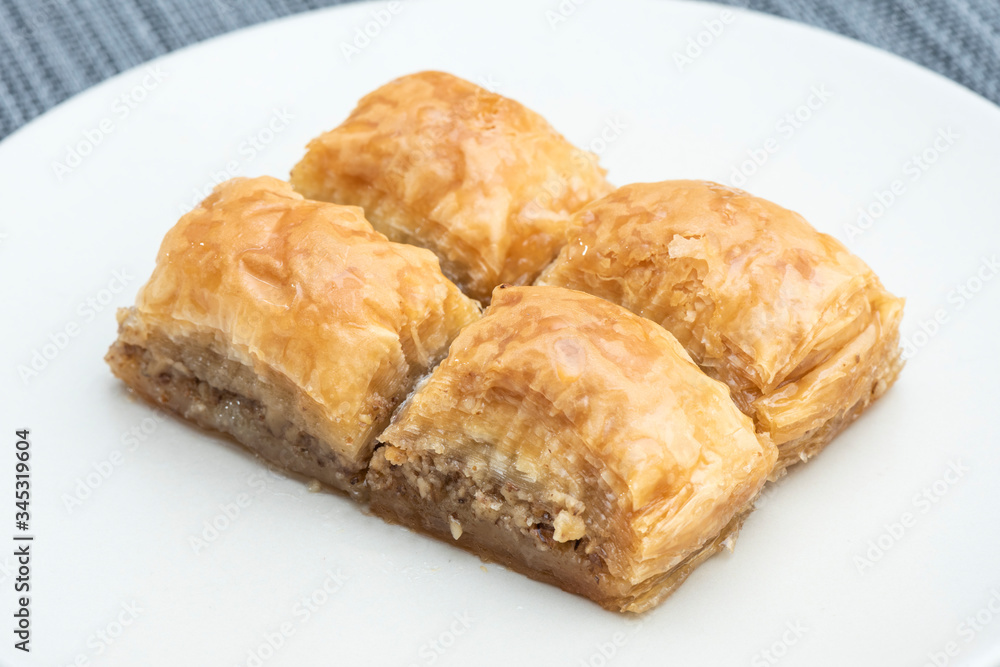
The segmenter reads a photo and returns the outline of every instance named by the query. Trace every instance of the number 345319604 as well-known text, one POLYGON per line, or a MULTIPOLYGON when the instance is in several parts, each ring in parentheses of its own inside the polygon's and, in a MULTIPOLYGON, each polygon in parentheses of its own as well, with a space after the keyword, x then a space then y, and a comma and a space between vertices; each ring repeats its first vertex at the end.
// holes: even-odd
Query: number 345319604
POLYGON ((15 456, 17 461, 15 467, 15 503, 16 509, 15 516, 16 526, 21 530, 27 530, 30 517, 29 509, 30 501, 30 443, 28 439, 29 431, 25 429, 16 431, 17 440, 15 456))

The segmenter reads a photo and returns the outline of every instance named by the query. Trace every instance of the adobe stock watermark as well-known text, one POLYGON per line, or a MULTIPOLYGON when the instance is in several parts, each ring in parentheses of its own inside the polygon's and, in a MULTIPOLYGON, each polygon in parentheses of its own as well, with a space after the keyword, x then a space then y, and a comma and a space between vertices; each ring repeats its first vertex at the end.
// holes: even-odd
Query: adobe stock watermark
POLYGON ((4 584, 11 578, 18 573, 18 564, 9 556, 3 556, 0 562, 0 585, 4 584))
POLYGON ((182 216, 193 209, 204 199, 210 195, 216 186, 241 174, 246 166, 253 161, 271 144, 275 141, 276 137, 286 130, 296 117, 286 109, 274 108, 268 120, 256 131, 246 136, 237 146, 237 154, 239 158, 229 160, 221 170, 211 172, 209 180, 203 185, 193 189, 191 199, 186 203, 179 204, 178 210, 182 216))
POLYGON ((454 613, 451 622, 436 636, 421 645, 417 652, 419 662, 412 662, 408 667, 416 667, 420 665, 431 665, 436 663, 438 659, 454 646, 461 637, 473 627, 473 620, 468 611, 454 613))
POLYGON ((369 11, 369 19, 361 26, 356 26, 351 41, 341 41, 339 45, 342 55, 348 64, 372 44, 402 11, 404 3, 400 1, 392 1, 369 11))
POLYGON ((883 524, 883 531, 875 538, 868 541, 865 551, 854 556, 853 561, 859 573, 863 574, 884 558, 886 554, 908 534, 917 523, 920 517, 928 514, 971 470, 960 460, 953 460, 948 463, 948 469, 937 479, 913 495, 911 499, 911 509, 903 512, 893 521, 883 524))
POLYGON ((768 646, 754 654, 751 660, 751 667, 772 667, 780 662, 789 652, 808 632, 809 628, 803 625, 801 621, 788 621, 781 635, 768 646))
POLYGON ((576 667, 605 667, 613 662, 623 648, 641 631, 645 623, 644 619, 632 623, 633 627, 628 632, 622 631, 615 632, 607 640, 596 643, 592 652, 586 657, 579 660, 576 667))
POLYGON ((874 191, 871 202, 858 208, 854 223, 845 223, 844 228, 848 241, 852 241, 866 232, 897 202, 908 192, 910 185, 917 182, 959 139, 960 135, 950 127, 939 128, 932 142, 920 152, 912 154, 901 166, 900 174, 889 183, 886 188, 874 191))
POLYGON ((64 663, 66 667, 90 667, 94 659, 103 655, 110 650, 113 645, 119 641, 128 628, 132 627, 140 616, 145 611, 135 600, 128 602, 121 602, 118 610, 110 621, 99 628, 89 636, 86 642, 86 650, 77 653, 70 662, 64 663))
POLYGON ((774 124, 775 134, 767 138, 759 147, 746 150, 747 158, 732 170, 729 181, 730 186, 741 188, 768 162, 770 158, 781 150, 783 142, 792 139, 829 101, 834 95, 828 90, 825 84, 811 86, 808 94, 802 103, 788 112, 774 124))
POLYGON ((702 25, 703 29, 688 39, 684 48, 673 52, 673 59, 678 72, 683 72, 685 68, 693 64, 707 51, 736 19, 737 15, 729 9, 722 9, 716 18, 703 20, 702 25))
POLYGON ((30 44, 37 43, 38 37, 36 33, 47 25, 57 14, 56 6, 65 7, 72 4, 70 0, 39 0, 19 9, 23 14, 25 26, 21 28, 9 30, 6 36, 9 41, 9 45, 13 52, 28 49, 30 44))
MULTIPOLYGON (((416 168, 427 162, 435 160, 435 152, 441 143, 447 139, 435 129, 430 131, 422 132, 412 141, 399 151, 399 162, 393 165, 390 177, 399 180, 405 179, 409 170, 416 168)), ((487 94, 496 94, 501 88, 502 84, 491 74, 476 76, 472 81, 479 87, 473 95, 467 96, 457 103, 457 112, 461 114, 475 111, 481 100, 487 94)))
POLYGON ((50 22, 57 14, 56 6, 65 7, 74 4, 69 0, 41 0, 36 2, 32 3, 31 8, 25 15, 25 19, 29 33, 40 29, 50 22))
POLYGON ((245 481, 251 492, 239 492, 230 501, 221 503, 217 506, 218 510, 214 515, 204 520, 199 532, 188 536, 188 544, 194 554, 199 555, 203 553, 234 525, 245 512, 253 503, 254 499, 266 490, 272 482, 282 478, 269 467, 263 469, 250 474, 245 481))
POLYGON ((240 7, 241 0, 212 0, 212 4, 216 6, 221 11, 224 13, 229 13, 240 7))
POLYGON ((261 667, 277 654, 280 649, 294 636, 298 629, 304 625, 334 597, 338 594, 349 579, 338 567, 337 569, 326 569, 324 582, 297 601, 291 610, 292 620, 283 622, 271 630, 261 634, 259 643, 247 650, 245 657, 241 662, 242 667, 261 667))
POLYGON ((988 591, 990 597, 979 609, 964 618, 956 627, 954 633, 956 638, 949 641, 939 649, 927 653, 922 667, 946 667, 952 664, 953 659, 960 656, 964 645, 968 645, 1000 616, 1000 588, 994 587, 988 591))
MULTIPOLYGON (((582 169, 589 168, 608 150, 609 146, 617 141, 629 126, 618 115, 606 120, 601 130, 586 145, 586 150, 579 149, 575 150, 572 156, 573 161, 577 167, 582 169)), ((549 205, 556 199, 564 195, 568 187, 567 179, 561 175, 555 175, 542 183, 542 192, 535 196, 523 209, 523 214, 530 219, 540 216, 549 205)))
POLYGON ((946 297, 947 307, 938 307, 929 318, 922 318, 918 323, 918 330, 908 335, 901 337, 902 359, 907 360, 911 359, 933 339, 951 319, 955 312, 963 310, 1000 272, 1000 262, 995 254, 988 257, 982 257, 980 263, 972 274, 949 291, 946 297))
POLYGON ((110 112, 93 126, 83 130, 78 139, 66 145, 62 158, 53 160, 51 166, 54 174, 61 181, 69 174, 83 164, 87 157, 119 127, 120 123, 126 120, 168 76, 161 65, 151 65, 144 70, 138 83, 117 97, 110 106, 110 112))
POLYGON ((606 120, 599 133, 588 142, 585 147, 589 153, 578 150, 573 154, 574 161, 581 166, 585 163, 589 163, 600 157, 607 151, 608 147, 620 138, 629 125, 618 116, 614 116, 606 120))
POLYGON ((783 471, 780 477, 776 479, 767 481, 762 489, 754 500, 754 509, 758 510, 768 505, 777 494, 780 488, 784 483, 787 478, 787 474, 783 471))
POLYGON ((166 418, 162 411, 154 410, 151 415, 144 418, 121 434, 119 441, 119 447, 113 450, 105 457, 91 465, 91 469, 76 479, 72 492, 64 492, 60 498, 67 513, 71 514, 93 496, 127 460, 127 455, 134 452, 153 435, 166 418))
POLYGON ((553 8, 546 10, 545 14, 545 18, 551 30, 554 31, 562 24, 566 22, 577 12, 578 8, 587 2, 587 0, 562 0, 553 8))
POLYGON ((74 312, 76 316, 48 335, 47 340, 31 350, 27 359, 17 366, 16 371, 23 385, 27 386, 32 380, 40 376, 83 330, 85 325, 93 321, 110 306, 115 297, 128 287, 136 278, 123 268, 112 273, 112 277, 103 288, 80 302, 74 312))

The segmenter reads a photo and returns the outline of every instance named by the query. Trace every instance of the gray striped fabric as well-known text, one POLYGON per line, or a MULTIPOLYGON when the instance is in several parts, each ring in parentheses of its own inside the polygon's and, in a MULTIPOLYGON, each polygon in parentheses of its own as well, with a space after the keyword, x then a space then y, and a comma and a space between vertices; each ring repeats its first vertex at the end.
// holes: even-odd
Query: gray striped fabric
MULTIPOLYGON (((339 4, 338 0, 0 0, 0 139, 68 97, 119 72, 180 47, 245 26, 315 8, 339 4)), ((909 58, 968 87, 1000 104, 1000 0, 729 0, 733 4, 798 20, 846 35, 909 58)))

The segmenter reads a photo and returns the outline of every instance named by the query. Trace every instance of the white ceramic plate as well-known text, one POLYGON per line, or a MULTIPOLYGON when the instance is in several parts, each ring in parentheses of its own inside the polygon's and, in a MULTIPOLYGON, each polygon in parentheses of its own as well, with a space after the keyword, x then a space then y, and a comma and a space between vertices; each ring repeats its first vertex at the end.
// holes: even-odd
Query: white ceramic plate
MULTIPOLYGON (((204 665, 459 664, 886 665, 1000 665, 1000 451, 997 426, 1000 223, 1000 110, 961 87, 882 52, 789 22, 706 4, 522 1, 488 5, 458 1, 353 5, 271 23, 190 48, 110 80, 45 115, 0 144, 0 254, 3 326, 0 543, 14 535, 15 428, 31 428, 32 653, 22 654, 5 628, 0 656, 4 665, 204 665), (768 491, 731 554, 720 555, 699 569, 670 600, 641 619, 621 616, 367 515, 349 501, 272 473, 241 448, 132 401, 101 360, 115 333, 114 308, 129 304, 148 274, 164 231, 218 179, 238 174, 285 176, 311 137, 339 123, 362 94, 401 74, 430 68, 446 70, 495 88, 539 111, 574 142, 599 152, 615 183, 694 176, 738 184, 800 212, 870 262, 890 289, 908 298, 904 334, 914 353, 897 386, 827 451, 768 491)), ((0 550, 0 610, 12 625, 15 567, 12 542, 0 550)))

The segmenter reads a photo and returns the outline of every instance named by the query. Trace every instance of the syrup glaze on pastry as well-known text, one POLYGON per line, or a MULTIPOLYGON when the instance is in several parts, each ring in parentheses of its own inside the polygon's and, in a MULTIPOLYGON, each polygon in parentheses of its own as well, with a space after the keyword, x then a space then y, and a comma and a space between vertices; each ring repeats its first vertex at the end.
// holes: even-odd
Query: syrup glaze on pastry
POLYGON ((663 325, 672 332, 706 373, 727 383, 739 408, 755 419, 758 429, 770 434, 782 452, 782 466, 814 454, 892 384, 899 370, 898 330, 904 302, 886 291, 872 270, 834 238, 816 231, 800 215, 738 190, 705 181, 669 181, 625 186, 580 210, 575 219, 576 236, 536 282, 582 290, 609 300, 663 325))
POLYGON ((428 251, 390 242, 371 228, 360 209, 304 200, 285 182, 266 178, 228 180, 165 235, 151 280, 141 289, 135 307, 119 312, 119 338, 107 356, 114 372, 140 393, 201 425, 227 432, 252 449, 283 466, 349 491, 360 489, 375 438, 419 376, 440 359, 461 327, 478 318, 479 308, 440 273, 436 258, 428 251))
POLYGON ((499 283, 530 284, 565 242, 566 225, 577 208, 611 191, 595 156, 574 147, 540 116, 516 102, 454 76, 439 72, 422 72, 397 79, 365 96, 343 124, 311 141, 305 158, 292 170, 291 183, 307 198, 361 206, 374 227, 392 240, 429 248, 439 256, 443 272, 474 298, 485 301, 499 283))
POLYGON ((751 420, 734 407, 725 385, 703 374, 672 335, 657 325, 604 300, 578 292, 550 287, 499 287, 484 318, 462 330, 445 359, 405 405, 382 436, 368 475, 373 510, 386 518, 435 535, 532 576, 589 597, 612 609, 642 611, 665 597, 699 561, 712 553, 735 531, 772 468, 777 452, 767 436, 755 434, 751 420))

